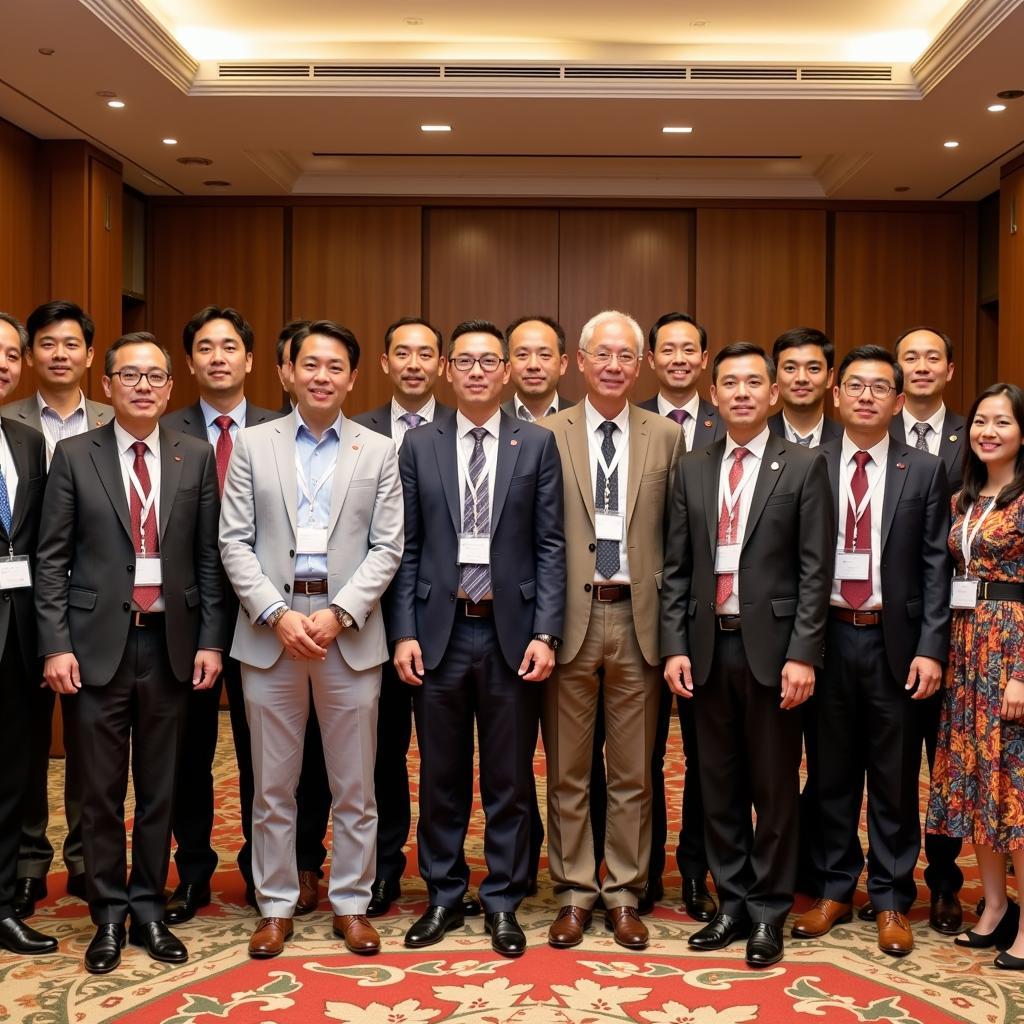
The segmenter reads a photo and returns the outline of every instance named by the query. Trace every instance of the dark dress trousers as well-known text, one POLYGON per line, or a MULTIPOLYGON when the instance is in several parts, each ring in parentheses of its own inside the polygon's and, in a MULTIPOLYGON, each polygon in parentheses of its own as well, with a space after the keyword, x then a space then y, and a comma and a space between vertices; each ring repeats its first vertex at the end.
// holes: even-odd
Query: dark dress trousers
POLYGON ((142 626, 134 625, 131 607, 136 561, 128 501, 121 472, 113 423, 58 444, 50 469, 39 536, 36 599, 40 654, 74 653, 80 665, 81 689, 62 702, 81 758, 86 886, 94 923, 123 922, 128 913, 139 924, 162 920, 170 844, 176 772, 197 648, 223 650, 229 637, 217 543, 218 499, 214 453, 209 444, 161 428, 158 520, 164 613, 142 626), (130 750, 136 799, 131 874, 127 877, 124 808, 130 750))

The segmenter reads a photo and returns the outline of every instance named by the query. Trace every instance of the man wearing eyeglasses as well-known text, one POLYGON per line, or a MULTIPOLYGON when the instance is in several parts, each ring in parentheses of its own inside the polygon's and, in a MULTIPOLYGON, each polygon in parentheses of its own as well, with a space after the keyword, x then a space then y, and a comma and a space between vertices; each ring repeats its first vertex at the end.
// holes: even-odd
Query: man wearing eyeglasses
POLYGON ((834 396, 845 434, 820 448, 829 472, 836 517, 836 560, 826 644, 825 668, 814 706, 819 741, 814 753, 819 805, 819 827, 811 851, 819 888, 816 903, 795 922, 793 934, 804 939, 824 935, 836 924, 850 919, 853 895, 865 862, 857 834, 865 779, 867 784, 868 848, 868 895, 876 916, 879 949, 891 955, 904 955, 913 949, 913 934, 906 914, 917 896, 913 873, 921 846, 918 795, 920 744, 914 707, 939 690, 949 643, 950 566, 947 550, 949 491, 943 460, 889 435, 891 421, 903 408, 903 372, 892 353, 875 345, 853 349, 842 362, 834 396))
POLYGON ((114 423, 57 444, 43 503, 37 559, 36 606, 45 682, 60 695, 80 761, 86 888, 96 932, 85 953, 85 967, 90 973, 103 974, 117 968, 126 937, 125 920, 132 917, 127 938, 157 960, 180 964, 188 958, 186 948, 163 924, 176 762, 182 738, 190 689, 209 689, 219 676, 227 629, 217 542, 217 474, 213 449, 207 443, 158 427, 171 390, 170 356, 151 334, 140 332, 117 339, 105 355, 103 386, 114 407, 114 423), (131 752, 135 797, 131 871, 127 872, 124 802, 131 752))
POLYGON ((391 591, 389 632, 398 676, 412 688, 420 759, 419 869, 427 885, 428 909, 408 930, 404 943, 415 948, 431 945, 464 923, 463 900, 470 875, 462 851, 472 805, 474 720, 480 744, 480 788, 486 819, 484 846, 487 874, 478 889, 494 951, 511 958, 523 954, 527 941, 515 915, 528 883, 533 757, 542 684, 551 674, 563 630, 565 575, 561 471, 553 436, 541 428, 500 412, 501 391, 509 379, 507 342, 497 326, 477 319, 456 326, 448 346, 447 376, 456 398, 456 418, 440 419, 406 434, 399 457, 405 504, 405 551, 391 591))
POLYGON ((582 329, 577 361, 588 391, 584 402, 542 422, 554 434, 562 464, 567 557, 566 638, 558 653, 559 671, 546 691, 543 728, 548 770, 549 864, 560 911, 549 929, 548 942, 558 949, 580 944, 599 895, 606 909, 606 922, 620 946, 644 949, 649 937, 637 910, 648 868, 651 833, 651 762, 661 697, 660 654, 658 639, 659 595, 669 480, 684 445, 682 433, 673 421, 630 404, 627 398, 637 379, 644 346, 643 332, 633 318, 611 309, 593 316, 582 329), (606 728, 607 822, 604 848, 606 871, 599 888, 588 802, 596 713, 602 688, 606 728))

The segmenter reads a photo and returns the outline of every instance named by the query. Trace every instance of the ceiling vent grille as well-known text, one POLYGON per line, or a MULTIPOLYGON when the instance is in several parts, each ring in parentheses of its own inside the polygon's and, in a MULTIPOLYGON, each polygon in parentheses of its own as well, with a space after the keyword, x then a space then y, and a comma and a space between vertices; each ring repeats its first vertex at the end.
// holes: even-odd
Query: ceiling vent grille
POLYGON ((310 65, 306 64, 239 63, 218 65, 218 77, 222 79, 249 79, 253 78, 272 79, 304 79, 310 77, 310 65))
POLYGON ((444 65, 443 77, 454 79, 485 78, 518 78, 541 79, 560 79, 562 70, 558 65, 476 65, 444 65))
POLYGON ((352 65, 317 64, 312 66, 312 77, 318 79, 396 78, 413 79, 439 79, 441 75, 441 65, 414 65, 394 64, 352 65))
POLYGON ((825 66, 800 68, 800 80, 812 82, 887 82, 892 81, 893 70, 891 66, 870 65, 868 66, 825 66))
POLYGON ((696 81, 798 81, 798 71, 796 67, 765 66, 720 65, 718 66, 695 66, 690 68, 690 79, 696 81))
POLYGON ((569 65, 564 68, 565 79, 606 80, 686 80, 688 69, 684 66, 638 66, 616 65, 569 65))

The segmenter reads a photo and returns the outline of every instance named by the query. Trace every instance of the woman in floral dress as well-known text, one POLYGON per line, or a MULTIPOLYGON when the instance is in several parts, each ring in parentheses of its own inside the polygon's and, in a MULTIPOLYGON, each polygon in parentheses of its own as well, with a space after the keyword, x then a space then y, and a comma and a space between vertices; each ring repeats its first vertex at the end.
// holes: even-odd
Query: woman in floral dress
POLYGON ((965 459, 964 487, 954 498, 949 545, 955 560, 951 647, 928 813, 928 831, 962 838, 974 844, 985 895, 985 909, 975 928, 953 940, 960 946, 1001 949, 994 965, 1007 969, 1024 969, 1024 936, 1019 907, 1007 898, 1006 861, 1010 854, 1017 878, 1024 878, 1024 447, 1024 391, 1012 384, 994 384, 978 396, 967 419, 971 445, 965 459))

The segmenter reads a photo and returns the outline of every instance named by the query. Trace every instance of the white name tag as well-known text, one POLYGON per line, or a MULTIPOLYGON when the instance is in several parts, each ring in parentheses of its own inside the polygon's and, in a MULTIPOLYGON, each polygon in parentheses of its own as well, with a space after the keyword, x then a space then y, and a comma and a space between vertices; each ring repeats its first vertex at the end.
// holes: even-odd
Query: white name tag
POLYGON ((135 586, 162 586, 162 573, 160 557, 138 557, 136 563, 135 586))
POLYGON ((715 565, 716 574, 736 573, 739 568, 741 545, 737 544, 719 544, 716 550, 715 565))
POLYGON ((327 528, 299 527, 297 531, 297 550, 299 554, 312 555, 326 554, 327 550, 328 532, 327 528))
POLYGON ((835 579, 841 581, 845 580, 854 581, 867 581, 870 577, 870 552, 848 552, 844 550, 838 550, 836 554, 835 567, 835 579))
POLYGON ((977 608, 979 583, 978 579, 953 578, 951 585, 950 602, 950 607, 954 609, 973 609, 977 608))
POLYGON ((619 513, 596 511, 595 516, 596 540, 608 540, 620 542, 623 536, 624 526, 624 517, 619 513))
POLYGON ((461 534, 459 538, 458 561, 461 565, 490 565, 490 535, 479 535, 461 534))
POLYGON ((0 590, 10 590, 31 587, 32 583, 28 556, 23 555, 0 558, 0 590))

